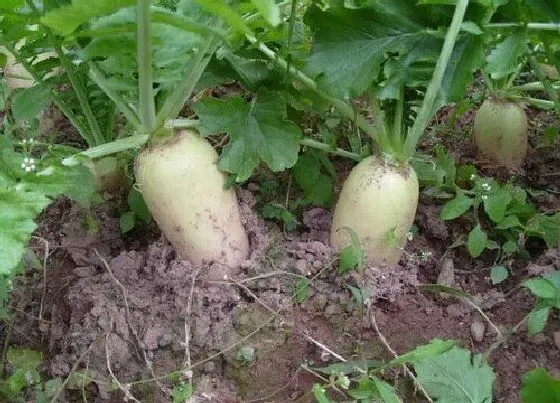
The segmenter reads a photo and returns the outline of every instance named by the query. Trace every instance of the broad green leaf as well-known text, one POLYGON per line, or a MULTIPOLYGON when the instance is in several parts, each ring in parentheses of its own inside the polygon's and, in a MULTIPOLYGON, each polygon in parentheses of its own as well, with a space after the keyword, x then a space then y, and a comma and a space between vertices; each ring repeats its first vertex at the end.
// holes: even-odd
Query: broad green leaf
POLYGON ((303 190, 306 200, 310 203, 325 206, 329 206, 332 198, 332 182, 330 177, 321 172, 322 164, 318 156, 312 152, 307 152, 299 157, 298 161, 293 168, 294 178, 297 185, 303 190))
POLYGON ((472 355, 470 351, 459 347, 455 347, 441 355, 414 363, 414 367, 419 381, 431 397, 439 403, 487 403, 492 402, 492 387, 495 376, 491 368, 484 359, 483 354, 472 355))
POLYGON ((486 232, 483 231, 479 223, 469 234, 467 243, 467 247, 469 252, 472 257, 478 257, 483 252, 487 245, 488 240, 486 232))
POLYGON ((382 401, 386 403, 401 403, 400 398, 396 394, 394 389, 391 385, 384 381, 376 377, 372 377, 372 380, 382 401))
POLYGON ((508 205, 512 199, 511 193, 505 188, 501 188, 496 191, 489 194, 487 198, 483 200, 484 208, 489 217, 496 223, 500 223, 504 218, 508 205))
POLYGON ((260 13, 267 21, 267 22, 273 26, 279 25, 281 21, 280 16, 280 9, 276 4, 275 0, 251 0, 251 2, 260 13))
POLYGON ((37 226, 33 219, 52 201, 40 193, 17 191, 13 188, 8 190, 0 189, 0 275, 10 274, 20 261, 24 253, 27 244, 33 232, 37 226))
POLYGON ((518 246, 515 242, 511 241, 506 241, 502 246, 502 248, 503 252, 508 253, 514 253, 520 250, 518 246))
POLYGON ((547 322, 550 311, 550 307, 548 305, 543 307, 539 307, 532 310, 527 316, 527 324, 528 330, 530 335, 535 335, 543 330, 547 322))
POLYGON ((127 201, 130 209, 132 211, 136 214, 136 216, 148 224, 151 221, 152 217, 151 213, 141 193, 133 186, 128 195, 127 201))
POLYGON ((533 279, 527 280, 522 283, 523 286, 528 288, 535 296, 546 299, 553 299, 557 298, 559 291, 552 282, 545 278, 537 278, 533 279))
POLYGON ((394 359, 387 364, 387 366, 394 366, 406 363, 418 364, 426 360, 430 360, 440 356, 456 346, 456 342, 452 340, 442 341, 444 340, 434 339, 427 344, 419 346, 412 350, 399 356, 398 358, 394 359))
POLYGON ((287 231, 292 231, 297 228, 298 222, 293 214, 284 206, 280 204, 276 203, 268 203, 263 207, 262 212, 262 217, 269 219, 276 219, 282 221, 287 231))
POLYGON ((560 402, 560 379, 556 378, 551 375, 543 368, 537 368, 523 375, 521 395, 524 403, 537 403, 560 402))
POLYGON ((325 388, 319 384, 314 384, 313 387, 312 391, 314 395, 314 396, 318 403, 331 403, 331 400, 327 397, 325 388))
POLYGON ((473 200, 467 196, 462 191, 458 190, 456 197, 452 200, 446 203, 443 207, 440 214, 440 218, 444 220, 451 220, 456 218, 464 214, 471 208, 473 204, 473 200))
POLYGON ((347 393, 352 397, 356 399, 360 399, 368 401, 368 399, 374 398, 379 396, 377 389, 372 379, 368 377, 363 377, 359 382, 357 388, 350 389, 347 393))
POLYGON ((503 266, 493 266, 491 269, 490 274, 491 280, 493 285, 499 284, 504 281, 509 277, 509 272, 507 268, 503 266))
POLYGON ((261 162, 265 162, 272 171, 278 172, 291 167, 296 163, 299 149, 298 141, 301 136, 301 132, 298 126, 286 118, 286 106, 279 94, 269 92, 258 94, 250 103, 239 97, 233 97, 223 101, 209 98, 200 101, 195 104, 194 108, 200 120, 199 130, 204 136, 225 132, 230 135, 230 140, 224 149, 219 161, 219 168, 227 172, 237 174, 237 181, 243 181, 249 178, 254 170, 261 162))
POLYGON ((357 96, 370 86, 379 73, 380 66, 389 52, 404 54, 412 49, 418 50, 423 40, 432 35, 426 30, 426 26, 416 20, 425 15, 420 7, 405 5, 401 2, 394 6, 383 2, 371 2, 367 7, 356 9, 333 7, 323 11, 316 6, 311 6, 306 14, 306 21, 314 31, 312 53, 306 68, 324 86, 332 93, 339 96, 357 96))
POLYGON ((12 112, 15 119, 26 120, 37 117, 42 110, 48 105, 51 99, 51 94, 50 89, 46 86, 41 86, 37 85, 29 88, 19 90, 13 98, 12 107, 12 112))
POLYGON ((560 244, 560 212, 559 212, 552 216, 543 214, 537 214, 526 224, 526 231, 532 235, 537 235, 543 238, 549 248, 557 248, 560 244))
POLYGON ((193 393, 193 387, 192 383, 181 382, 179 385, 174 385, 171 395, 172 399, 172 403, 182 403, 188 400, 192 397, 193 393))
POLYGON ((500 79, 506 77, 507 75, 516 71, 521 57, 527 52, 527 34, 525 29, 518 29, 508 36, 493 49, 488 56, 487 61, 486 71, 490 74, 492 79, 500 79))
POLYGON ((224 0, 195 0, 196 3, 204 10, 210 13, 212 13, 218 16, 228 23, 233 28, 237 31, 244 33, 249 33, 251 32, 249 28, 246 24, 242 16, 224 0))
POLYGON ((522 225, 520 221, 517 216, 513 215, 509 215, 505 217, 496 225, 497 230, 498 229, 507 229, 521 227, 522 225))
POLYGON ((128 232, 134 228, 136 221, 136 216, 134 212, 132 211, 128 211, 121 214, 121 215, 119 219, 119 224, 121 232, 122 233, 124 234, 128 232))
POLYGON ((72 3, 53 10, 44 15, 41 19, 42 23, 63 35, 68 35, 75 31, 79 26, 87 22, 92 18, 113 13, 122 8, 136 5, 137 0, 72 0, 72 3))
POLYGON ((359 271, 363 270, 364 266, 364 253, 358 236, 350 227, 345 227, 340 230, 347 230, 350 235, 350 243, 343 249, 341 251, 339 255, 339 273, 343 275, 355 268, 359 271))

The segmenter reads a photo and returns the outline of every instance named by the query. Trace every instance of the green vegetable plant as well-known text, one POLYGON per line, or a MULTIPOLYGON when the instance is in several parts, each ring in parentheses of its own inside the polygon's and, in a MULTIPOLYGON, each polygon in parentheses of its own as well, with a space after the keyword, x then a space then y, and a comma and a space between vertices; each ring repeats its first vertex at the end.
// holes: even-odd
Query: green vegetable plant
POLYGON ((538 278, 535 278, 524 281, 522 285, 530 290, 533 295, 537 298, 536 304, 532 310, 527 316, 527 324, 529 332, 532 335, 539 333, 543 330, 547 322, 550 312, 555 309, 560 310, 560 271, 556 271, 538 278))

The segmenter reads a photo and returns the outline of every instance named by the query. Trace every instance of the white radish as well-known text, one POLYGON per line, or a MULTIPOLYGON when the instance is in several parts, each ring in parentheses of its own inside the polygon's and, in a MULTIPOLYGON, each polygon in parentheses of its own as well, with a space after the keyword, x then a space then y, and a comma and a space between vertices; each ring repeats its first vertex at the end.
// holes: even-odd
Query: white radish
POLYGON ((242 224, 236 194, 233 189, 225 189, 227 176, 217 169, 218 154, 210 144, 196 133, 191 131, 181 131, 174 137, 159 145, 144 150, 136 159, 135 172, 139 188, 155 220, 164 234, 184 259, 188 259, 197 264, 215 261, 236 269, 247 257, 249 250, 248 238, 242 224))
POLYGON ((397 264, 402 254, 407 237, 414 220, 418 201, 419 187, 416 174, 411 167, 391 165, 378 156, 370 156, 359 163, 351 172, 344 184, 334 212, 330 238, 331 245, 336 249, 340 250, 350 244, 351 240, 349 229, 354 232, 358 237, 367 262, 371 265, 382 265, 393 266, 397 264))
POLYGON ((481 154, 497 164, 509 169, 518 167, 522 164, 527 152, 528 122, 524 109, 519 103, 496 99, 488 99, 482 105, 476 114, 474 122, 474 140, 481 154))

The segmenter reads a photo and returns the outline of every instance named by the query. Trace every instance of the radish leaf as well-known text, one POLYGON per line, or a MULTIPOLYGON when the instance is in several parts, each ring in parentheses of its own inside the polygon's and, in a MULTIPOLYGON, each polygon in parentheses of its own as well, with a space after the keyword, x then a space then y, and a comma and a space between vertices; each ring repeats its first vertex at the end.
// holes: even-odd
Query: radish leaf
POLYGON ((225 146, 219 161, 219 168, 227 172, 237 174, 236 180, 240 182, 248 179, 261 162, 265 162, 272 171, 279 172, 291 167, 296 163, 298 157, 299 145, 298 141, 301 136, 301 132, 298 126, 286 118, 286 105, 277 92, 259 93, 250 103, 239 97, 233 97, 226 100, 221 100, 208 98, 200 101, 193 106, 200 120, 199 131, 205 136, 226 132, 230 137, 229 143, 225 146))
POLYGON ((519 29, 507 37, 492 50, 488 56, 488 63, 486 69, 493 79, 498 79, 506 77, 509 74, 515 72, 518 66, 520 58, 526 53, 527 41, 527 34, 525 30, 519 29))
POLYGON ((531 403, 554 402, 560 401, 560 379, 556 378, 551 375, 543 368, 538 368, 526 373, 523 377, 521 395, 524 403, 531 403))

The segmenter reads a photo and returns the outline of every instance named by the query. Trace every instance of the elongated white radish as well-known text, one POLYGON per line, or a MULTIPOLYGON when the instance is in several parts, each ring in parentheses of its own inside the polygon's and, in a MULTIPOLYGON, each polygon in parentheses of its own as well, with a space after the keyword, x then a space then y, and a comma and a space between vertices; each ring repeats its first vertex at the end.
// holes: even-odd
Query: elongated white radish
POLYGON ((416 174, 411 167, 398 166, 389 164, 379 157, 375 156, 370 156, 359 163, 351 172, 343 186, 339 199, 335 208, 331 230, 330 241, 333 247, 340 250, 350 244, 349 229, 356 233, 360 241, 367 263, 374 265, 385 265, 392 266, 397 264, 402 254, 402 249, 406 243, 407 237, 414 219, 418 201, 419 187, 416 174))
POLYGON ((476 114, 474 122, 474 139, 480 153, 494 162, 509 169, 518 167, 523 163, 527 150, 528 123, 524 109, 520 104, 498 99, 487 99, 482 105, 476 114))
POLYGON ((145 150, 136 158, 135 173, 139 188, 155 220, 164 234, 177 250, 182 257, 197 263, 216 261, 233 268, 238 267, 247 257, 249 249, 247 236, 242 224, 235 190, 224 188, 227 177, 216 166, 218 155, 213 147, 195 132, 189 131, 181 131, 173 138, 160 145, 145 150))

